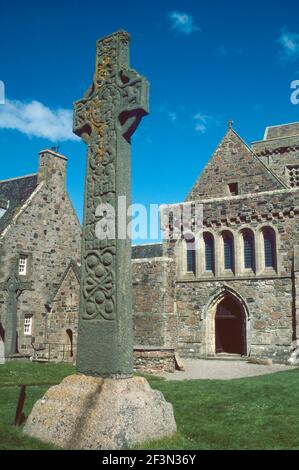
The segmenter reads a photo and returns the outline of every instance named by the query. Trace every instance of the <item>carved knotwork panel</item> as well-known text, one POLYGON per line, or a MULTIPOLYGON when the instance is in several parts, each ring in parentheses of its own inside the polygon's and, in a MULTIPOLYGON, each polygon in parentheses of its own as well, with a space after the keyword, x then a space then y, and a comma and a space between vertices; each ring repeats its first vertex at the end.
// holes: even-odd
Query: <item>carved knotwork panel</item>
POLYGON ((114 264, 116 251, 116 247, 108 244, 100 249, 87 251, 85 257, 85 269, 87 276, 84 288, 84 295, 86 303, 86 308, 82 318, 93 319, 100 315, 107 320, 111 320, 115 319, 115 266, 114 264))

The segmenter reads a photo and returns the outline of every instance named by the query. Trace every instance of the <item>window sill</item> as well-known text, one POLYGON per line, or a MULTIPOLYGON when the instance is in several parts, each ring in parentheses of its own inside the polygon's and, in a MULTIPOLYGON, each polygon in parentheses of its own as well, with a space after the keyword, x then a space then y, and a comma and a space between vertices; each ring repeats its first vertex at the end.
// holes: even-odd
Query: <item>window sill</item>
POLYGON ((242 269, 237 275, 236 273, 236 277, 242 276, 249 277, 254 277, 256 276, 256 272, 254 270, 250 269, 244 269, 246 268, 242 269))
POLYGON ((267 276, 271 275, 273 276, 278 275, 277 271, 275 269, 271 268, 264 268, 264 270, 259 273, 260 276, 264 276, 263 275, 267 276))
POLYGON ((219 274, 219 277, 235 277, 235 273, 231 270, 225 270, 219 274))
POLYGON ((263 273, 252 276, 244 274, 240 275, 228 276, 222 276, 206 277, 202 276, 195 278, 196 277, 190 278, 184 278, 180 277, 175 281, 179 283, 186 282, 197 282, 201 283, 207 282, 240 281, 240 282, 249 280, 250 281, 270 280, 281 279, 291 279, 291 275, 283 275, 276 273, 263 273))
POLYGON ((197 279, 197 278, 193 272, 188 272, 183 274, 182 273, 179 277, 179 280, 184 281, 192 281, 197 279))
POLYGON ((214 272, 210 271, 207 271, 203 272, 200 276, 200 278, 214 279, 215 277, 215 276, 214 272))

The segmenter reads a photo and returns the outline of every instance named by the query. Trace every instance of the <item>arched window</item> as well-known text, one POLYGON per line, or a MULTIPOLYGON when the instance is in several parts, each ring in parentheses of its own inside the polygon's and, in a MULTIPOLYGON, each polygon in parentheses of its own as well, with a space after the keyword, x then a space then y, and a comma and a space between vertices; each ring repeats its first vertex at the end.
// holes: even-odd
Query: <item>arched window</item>
POLYGON ((267 227, 263 229, 264 251, 264 256, 265 268, 272 268, 276 270, 277 263, 276 258, 276 244, 275 233, 273 229, 269 227, 267 227))
POLYGON ((214 273, 215 271, 215 250, 214 237, 209 233, 205 233, 203 236, 204 241, 205 253, 205 271, 214 273))
POLYGON ((232 234, 229 232, 224 232, 222 235, 223 240, 224 258, 224 269, 227 270, 234 271, 234 242, 232 234))
POLYGON ((247 269, 255 270, 255 256, 254 237, 253 232, 247 229, 242 232, 243 244, 243 252, 244 268, 247 269))
POLYGON ((195 239, 186 237, 185 239, 186 245, 186 258, 187 272, 189 272, 195 274, 196 270, 196 258, 195 243, 195 239))

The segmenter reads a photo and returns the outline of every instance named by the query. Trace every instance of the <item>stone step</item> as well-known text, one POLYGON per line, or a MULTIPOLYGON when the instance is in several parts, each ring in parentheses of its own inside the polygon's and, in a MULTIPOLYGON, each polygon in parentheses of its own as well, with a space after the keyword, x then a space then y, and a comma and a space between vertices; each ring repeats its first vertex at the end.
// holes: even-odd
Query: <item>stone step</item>
POLYGON ((210 355, 204 358, 204 359, 211 360, 215 360, 234 361, 248 361, 249 357, 243 356, 236 354, 218 354, 216 355, 210 355))

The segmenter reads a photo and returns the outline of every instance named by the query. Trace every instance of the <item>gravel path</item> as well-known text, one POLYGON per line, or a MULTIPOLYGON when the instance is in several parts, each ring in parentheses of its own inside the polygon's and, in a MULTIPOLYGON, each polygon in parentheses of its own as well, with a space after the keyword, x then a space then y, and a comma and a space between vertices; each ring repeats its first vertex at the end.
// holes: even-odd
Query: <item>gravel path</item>
POLYGON ((199 360, 183 359, 182 361, 185 367, 185 371, 175 371, 175 373, 166 373, 162 376, 168 380, 180 380, 203 379, 213 379, 226 380, 238 378, 258 376, 292 369, 295 367, 277 364, 271 365, 263 365, 251 364, 244 361, 235 361, 231 360, 227 361, 223 360, 199 360))

